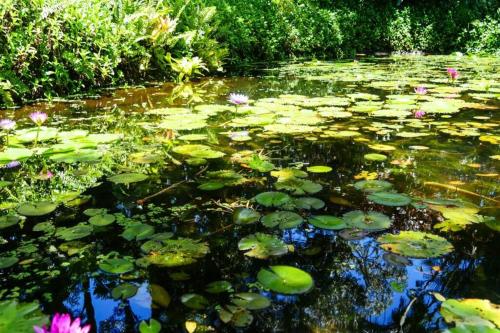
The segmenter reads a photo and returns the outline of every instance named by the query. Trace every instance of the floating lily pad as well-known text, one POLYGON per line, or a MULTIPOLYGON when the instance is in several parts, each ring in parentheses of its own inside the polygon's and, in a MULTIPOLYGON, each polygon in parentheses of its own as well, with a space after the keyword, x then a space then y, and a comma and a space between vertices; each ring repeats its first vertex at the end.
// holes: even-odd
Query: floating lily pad
POLYGON ((208 146, 204 145, 196 144, 189 144, 187 145, 183 145, 174 147, 173 150, 174 152, 182 155, 186 155, 194 158, 213 159, 219 158, 224 156, 225 154, 221 152, 213 150, 208 146))
POLYGON ((308 222, 316 227, 324 229, 334 230, 338 230, 346 228, 346 225, 342 219, 338 217, 329 215, 318 215, 316 216, 311 216, 308 221, 308 222))
POLYGON ((272 256, 280 256, 286 254, 288 251, 288 246, 280 239, 272 235, 261 233, 256 233, 243 238, 239 241, 238 246, 239 250, 244 251, 246 256, 253 257, 261 259, 266 259, 272 256))
POLYGON ((112 289, 111 294, 114 299, 127 299, 136 295, 138 291, 138 287, 136 285, 129 283, 124 283, 112 289))
POLYGON ((242 307, 249 310, 258 310, 266 308, 270 306, 271 304, 270 300, 266 297, 256 293, 250 293, 247 292, 243 293, 239 293, 232 295, 231 302, 238 306, 242 307))
POLYGON ((381 245, 384 250, 409 257, 422 258, 429 258, 438 257, 453 251, 453 246, 444 238, 430 233, 413 231, 403 231, 396 235, 392 234, 387 234, 380 236, 377 240, 381 245))
POLYGON ((205 291, 209 293, 215 294, 227 292, 232 292, 233 290, 232 284, 230 282, 223 280, 219 280, 221 281, 215 281, 210 283, 205 287, 205 291))
POLYGON ((294 200, 294 204, 297 208, 302 209, 310 210, 313 209, 320 209, 324 207, 326 203, 322 200, 316 198, 310 197, 301 197, 294 200))
POLYGON ((108 180, 116 184, 127 184, 144 181, 148 178, 148 176, 143 174, 137 173, 122 173, 124 174, 120 174, 109 177, 108 180))
POLYGON ((12 215, 3 215, 5 216, 0 216, 0 230, 4 229, 17 224, 22 220, 20 216, 12 215))
POLYGON ((25 203, 21 204, 17 209, 18 213, 25 216, 41 216, 46 215, 51 213, 57 208, 57 204, 47 201, 39 201, 41 202, 25 203))
POLYGON ((164 308, 168 307, 171 301, 171 297, 167 290, 163 287, 157 284, 152 283, 149 287, 150 291, 150 292, 154 306, 159 306, 164 308))
POLYGON ((142 333, 160 333, 161 329, 161 323, 156 320, 152 318, 148 322, 144 320, 140 322, 139 327, 139 332, 142 333))
POLYGON ((284 190, 292 192, 295 195, 313 194, 318 192, 322 190, 322 185, 313 182, 309 180, 302 179, 296 178, 289 178, 284 180, 280 180, 274 184, 277 190, 284 190))
POLYGON ((134 270, 134 263, 126 259, 120 258, 109 258, 104 260, 99 263, 99 268, 105 272, 112 274, 122 274, 130 272, 134 270))
POLYGON ((258 194, 255 198, 256 202, 266 207, 279 207, 291 201, 291 197, 288 194, 280 192, 265 192, 258 194))
POLYGON ((195 262, 200 258, 204 257, 208 253, 209 248, 207 243, 187 238, 180 238, 176 240, 169 239, 161 241, 161 247, 159 247, 152 249, 146 259, 152 264, 165 267, 173 267, 187 265, 195 262))
POLYGON ((13 300, 0 301, 0 332, 5 333, 15 332, 18 333, 32 333, 34 325, 35 326, 41 327, 48 323, 48 317, 41 313, 40 306, 37 302, 27 303, 19 303, 13 300))
POLYGON ((93 162, 101 159, 103 154, 99 151, 92 149, 82 149, 80 150, 72 151, 68 152, 55 154, 50 156, 50 159, 57 162, 63 162, 68 164, 82 162, 93 162))
POLYGON ((209 304, 208 300, 203 296, 198 294, 192 293, 188 293, 190 294, 185 294, 181 296, 181 302, 186 306, 193 309, 200 310, 206 308, 209 304))
POLYGON ((290 266, 272 266, 268 269, 261 269, 257 276, 258 280, 264 287, 276 292, 284 294, 299 294, 307 292, 313 288, 314 282, 311 276, 306 272, 300 269, 290 266))
POLYGON ((225 184, 220 182, 212 181, 207 181, 209 182, 205 182, 199 185, 197 188, 204 191, 212 191, 220 189, 225 187, 225 184))
POLYGON ((368 154, 366 154, 364 155, 364 159, 371 161, 383 161, 387 160, 387 156, 382 154, 372 153, 368 154))
POLYGON ((98 215, 103 215, 107 213, 107 210, 104 208, 89 208, 82 212, 85 214, 85 215, 90 217, 98 215))
POLYGON ((56 236, 66 241, 70 241, 80 239, 88 236, 92 233, 93 229, 91 226, 84 224, 78 224, 78 225, 71 227, 63 227, 57 228, 56 232, 56 236))
POLYGON ((8 268, 16 264, 19 260, 17 257, 13 256, 3 256, 1 257, 0 258, 0 269, 3 269, 8 268))
POLYGON ((392 184, 386 181, 376 180, 362 180, 364 181, 359 181, 354 184, 354 187, 359 190, 361 190, 367 192, 379 192, 386 191, 392 188, 392 184))
POLYGON ((367 196, 368 199, 378 204, 388 206, 405 206, 411 203, 411 198, 405 195, 397 193, 383 192, 376 192, 367 196))
POLYGON ((33 155, 33 151, 29 149, 25 148, 8 148, 1 152, 0 153, 0 163, 5 163, 13 161, 22 161, 32 156, 33 155))
POLYGON ((135 223, 128 225, 122 233, 121 236, 127 240, 129 241, 134 240, 134 239, 138 241, 146 239, 150 237, 154 234, 155 230, 154 227, 146 224, 140 223, 135 223))
POLYGON ((332 168, 328 166, 311 166, 307 168, 307 171, 313 173, 327 173, 333 170, 332 169, 332 168))
POLYGON ((273 227, 277 226, 281 229, 293 228, 299 225, 303 222, 303 218, 299 215, 295 213, 287 211, 278 211, 271 213, 264 216, 261 221, 263 225, 269 227, 273 227))
POLYGON ((260 213, 252 209, 248 208, 238 208, 234 210, 233 215, 233 222, 237 224, 251 224, 256 222, 259 221, 260 217, 261 217, 260 213))
POLYGON ((447 323, 454 323, 457 325, 463 325, 480 326, 500 329, 500 305, 493 304, 489 300, 479 299, 465 299, 461 300, 451 299, 446 299, 441 305, 440 312, 447 323))
POLYGON ((370 234, 369 232, 365 230, 353 229, 345 229, 341 231, 340 230, 339 235, 340 237, 346 240, 360 240, 364 238, 370 234))
POLYGON ((393 266, 403 267, 411 265, 411 261, 405 257, 394 253, 386 253, 383 255, 383 259, 390 264, 395 265, 393 266))
POLYGON ((271 171, 275 169, 275 165, 272 163, 262 158, 258 155, 253 155, 248 163, 248 167, 249 167, 254 170, 256 170, 260 172, 267 172, 271 171))
POLYGON ((227 324, 231 324, 232 326, 239 327, 246 327, 250 325, 253 321, 253 317, 249 310, 242 307, 230 305, 225 305, 227 306, 222 306, 218 309, 219 317, 221 321, 227 324))
POLYGON ((343 220, 349 228, 356 228, 366 230, 377 230, 386 229, 390 227, 391 223, 391 219, 387 216, 381 213, 372 211, 366 212, 357 210, 343 214, 343 220))
POLYGON ((96 226, 106 226, 112 224, 115 220, 115 216, 110 214, 98 214, 100 215, 95 215, 90 218, 89 221, 90 224, 96 226))

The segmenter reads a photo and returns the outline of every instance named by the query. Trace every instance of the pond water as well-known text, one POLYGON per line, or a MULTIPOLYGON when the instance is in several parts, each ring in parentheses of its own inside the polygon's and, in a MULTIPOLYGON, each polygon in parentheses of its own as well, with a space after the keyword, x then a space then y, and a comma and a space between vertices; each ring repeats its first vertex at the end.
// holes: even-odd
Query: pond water
POLYGON ((113 91, 98 99, 37 104, 3 112, 3 118, 17 119, 17 129, 2 132, 4 145, 0 153, 1 175, 0 260, 1 300, 39 302, 42 313, 66 312, 92 325, 93 332, 138 332, 141 321, 155 319, 150 331, 142 323, 142 332, 155 332, 156 321, 167 332, 433 332, 449 328, 480 326, 499 332, 499 309, 485 301, 476 301, 466 316, 456 309, 466 303, 441 305, 454 299, 482 299, 500 305, 500 223, 498 219, 500 58, 424 57, 362 58, 354 62, 305 62, 260 69, 245 77, 212 78, 182 85, 163 84, 113 91), (250 96, 248 105, 234 106, 227 101, 230 92, 250 96), (27 115, 35 111, 47 112, 48 118, 38 130, 27 115), (459 76, 452 80, 446 69, 457 68, 459 76))

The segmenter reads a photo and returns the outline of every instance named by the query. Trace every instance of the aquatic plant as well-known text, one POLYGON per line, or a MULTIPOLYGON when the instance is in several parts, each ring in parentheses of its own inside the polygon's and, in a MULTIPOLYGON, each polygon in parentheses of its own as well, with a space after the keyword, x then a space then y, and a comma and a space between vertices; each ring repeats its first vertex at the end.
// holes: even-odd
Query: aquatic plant
POLYGON ((43 123, 47 120, 48 116, 46 113, 37 111, 30 114, 29 117, 36 125, 37 127, 36 136, 34 141, 34 145, 35 147, 37 146, 40 134, 41 127, 43 123))
POLYGON ((417 95, 423 95, 427 94, 428 91, 427 90, 425 86, 417 86, 419 87, 415 87, 414 90, 417 95))
POLYGON ((418 119, 420 119, 424 117, 426 113, 425 111, 421 110, 416 110, 414 113, 414 117, 418 119))
POLYGON ((447 68, 447 73, 452 82, 454 81, 458 78, 459 74, 458 70, 454 68, 447 68))
POLYGON ((80 324, 80 318, 76 318, 73 322, 69 314, 60 314, 56 313, 53 318, 49 329, 45 326, 43 327, 33 326, 35 333, 89 333, 91 326, 87 325, 82 327, 80 324))
POLYGON ((6 132, 6 142, 7 147, 9 143, 9 135, 12 130, 16 127, 16 122, 12 120, 8 119, 3 119, 1 120, 0 121, 0 128, 6 132))

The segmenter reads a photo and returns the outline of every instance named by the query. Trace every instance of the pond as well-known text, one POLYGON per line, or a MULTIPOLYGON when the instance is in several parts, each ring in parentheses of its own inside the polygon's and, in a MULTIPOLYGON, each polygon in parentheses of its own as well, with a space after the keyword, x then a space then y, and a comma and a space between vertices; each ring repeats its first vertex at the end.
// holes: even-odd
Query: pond
POLYGON ((2 130, 0 228, 0 317, 32 331, 30 318, 66 312, 92 326, 92 332, 160 332, 197 332, 432 332, 448 329, 452 332, 500 332, 500 300, 499 159, 500 59, 433 56, 404 56, 384 58, 365 57, 353 62, 301 62, 254 70, 250 76, 211 78, 184 85, 163 84, 116 90, 101 98, 36 104, 16 110, 3 110, 3 118, 15 119, 16 127, 2 130), (14 305, 35 304, 26 314, 8 315, 5 309, 14 305))

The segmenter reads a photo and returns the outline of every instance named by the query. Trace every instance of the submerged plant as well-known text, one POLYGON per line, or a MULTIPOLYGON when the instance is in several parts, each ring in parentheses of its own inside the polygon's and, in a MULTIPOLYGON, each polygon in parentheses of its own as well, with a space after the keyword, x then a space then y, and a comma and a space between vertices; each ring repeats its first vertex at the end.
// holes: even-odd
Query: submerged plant
POLYGON ((33 326, 35 333, 89 333, 91 326, 87 325, 83 327, 80 326, 80 318, 76 318, 72 323, 70 314, 60 314, 56 313, 52 321, 50 329, 45 326, 41 328, 37 326, 33 326))

